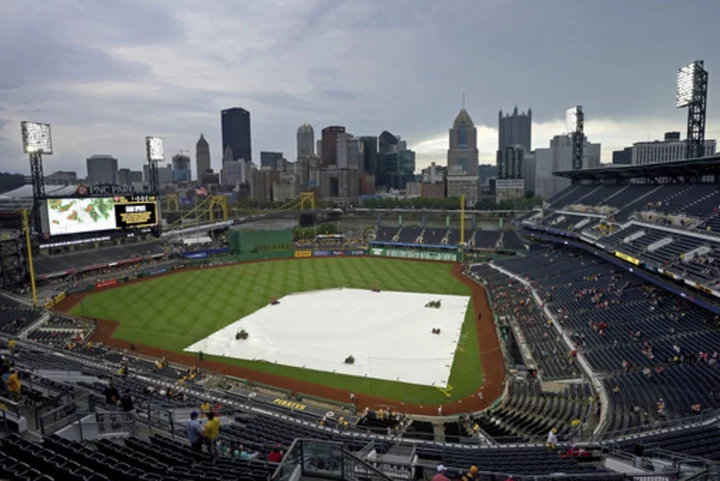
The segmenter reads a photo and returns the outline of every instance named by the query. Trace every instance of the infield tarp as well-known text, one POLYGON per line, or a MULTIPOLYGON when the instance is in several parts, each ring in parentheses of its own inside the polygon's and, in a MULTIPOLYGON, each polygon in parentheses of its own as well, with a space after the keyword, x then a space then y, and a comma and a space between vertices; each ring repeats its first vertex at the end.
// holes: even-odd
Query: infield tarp
POLYGON ((450 371, 470 299, 466 296, 383 291, 379 293, 361 289, 334 289, 299 293, 283 297, 278 305, 269 305, 191 345, 186 351, 241 359, 262 361, 301 368, 446 388, 449 379, 450 371), (424 307, 429 301, 441 300, 441 308, 424 307), (244 328, 250 337, 237 340, 235 335, 244 328), (349 355, 355 358, 354 365, 343 362, 349 355), (438 327, 441 334, 433 334, 432 329, 438 327))

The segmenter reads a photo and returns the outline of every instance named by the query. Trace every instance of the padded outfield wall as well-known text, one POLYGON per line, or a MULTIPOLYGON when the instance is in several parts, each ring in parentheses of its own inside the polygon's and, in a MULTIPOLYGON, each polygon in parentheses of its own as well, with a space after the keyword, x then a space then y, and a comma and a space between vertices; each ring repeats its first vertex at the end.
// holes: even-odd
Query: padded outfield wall
POLYGON ((235 254, 243 254, 274 250, 292 250, 293 246, 293 229, 283 229, 281 230, 233 230, 229 232, 228 239, 231 252, 235 254))

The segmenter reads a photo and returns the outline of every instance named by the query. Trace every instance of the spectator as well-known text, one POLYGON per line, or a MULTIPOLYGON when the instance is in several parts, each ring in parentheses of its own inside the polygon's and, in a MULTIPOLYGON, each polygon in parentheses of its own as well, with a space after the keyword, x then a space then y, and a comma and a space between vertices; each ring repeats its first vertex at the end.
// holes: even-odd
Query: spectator
POLYGON ((474 481, 478 479, 479 475, 478 476, 478 471, 479 471, 477 466, 473 465, 466 474, 462 476, 462 481, 474 481))
POLYGON ((134 411, 134 401, 130 389, 126 388, 124 393, 122 397, 120 398, 120 402, 122 407, 122 411, 128 413, 134 411))
POLYGON ((11 367, 7 381, 8 390, 12 399, 16 401, 20 401, 21 397, 21 391, 22 383, 19 378, 17 370, 11 367))
POLYGON ((110 380, 107 387, 104 391, 104 394, 106 399, 106 403, 109 408, 116 406, 119 400, 120 396, 119 392, 115 386, 112 380, 110 380))
POLYGON ((437 473, 433 476, 432 481, 449 481, 449 479, 446 475, 447 468, 443 465, 441 464, 437 466, 437 473))
POLYGON ((552 450, 556 450, 558 440, 557 435, 557 429, 553 428, 548 435, 546 446, 552 450))
POLYGON ((642 462, 644 454, 644 446, 641 440, 638 440, 635 444, 633 449, 634 459, 634 464, 636 468, 640 468, 642 466, 642 462))
POLYGON ((190 420, 187 425, 187 435, 192 449, 198 452, 202 452, 203 431, 201 426, 198 420, 198 412, 193 411, 190 416, 190 420))
POLYGON ((268 455, 268 460, 269 462, 280 463, 282 460, 283 454, 281 450, 280 449, 280 445, 276 444, 272 449, 268 455))
POLYGON ((209 453, 214 456, 217 456, 218 452, 217 440, 219 433, 219 419, 211 412, 206 415, 208 420, 206 424, 203 432, 203 436, 209 453))
POLYGON ((10 339, 12 340, 8 341, 8 349, 11 355, 13 355, 15 354, 16 342, 14 339, 10 339))

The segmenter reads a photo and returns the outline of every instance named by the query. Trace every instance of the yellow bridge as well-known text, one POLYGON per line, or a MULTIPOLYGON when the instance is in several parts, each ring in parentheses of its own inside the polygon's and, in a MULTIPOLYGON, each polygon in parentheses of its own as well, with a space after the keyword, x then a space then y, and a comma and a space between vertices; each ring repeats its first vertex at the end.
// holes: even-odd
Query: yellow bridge
POLYGON ((304 192, 278 207, 270 209, 253 209, 245 207, 233 207, 228 205, 228 200, 226 196, 210 196, 202 198, 195 198, 193 206, 183 207, 179 194, 174 193, 165 195, 160 199, 160 208, 163 215, 173 215, 177 218, 165 228, 172 229, 225 221, 246 217, 260 216, 264 217, 286 212, 315 211, 315 194, 311 192, 304 192))

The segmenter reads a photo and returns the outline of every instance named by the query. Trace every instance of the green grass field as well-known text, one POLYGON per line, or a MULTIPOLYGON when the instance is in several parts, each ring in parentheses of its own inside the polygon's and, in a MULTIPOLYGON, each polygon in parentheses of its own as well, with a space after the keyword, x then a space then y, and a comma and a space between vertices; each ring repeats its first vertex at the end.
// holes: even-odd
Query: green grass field
MULTIPOLYGON (((451 274, 451 264, 359 257, 355 258, 331 258, 307 260, 285 260, 243 264, 219 268, 183 272, 93 294, 74 307, 72 314, 120 321, 114 337, 137 343, 179 352, 195 342, 267 305, 272 296, 280 297, 295 292, 342 287, 371 289, 377 283, 385 290, 470 295, 469 289, 451 274)), ((465 319, 449 382, 450 388, 444 393, 437 388, 336 374, 265 363, 225 358, 213 358, 226 363, 315 383, 411 403, 437 404, 462 398, 472 394, 483 382, 474 313, 471 302, 465 319)))

